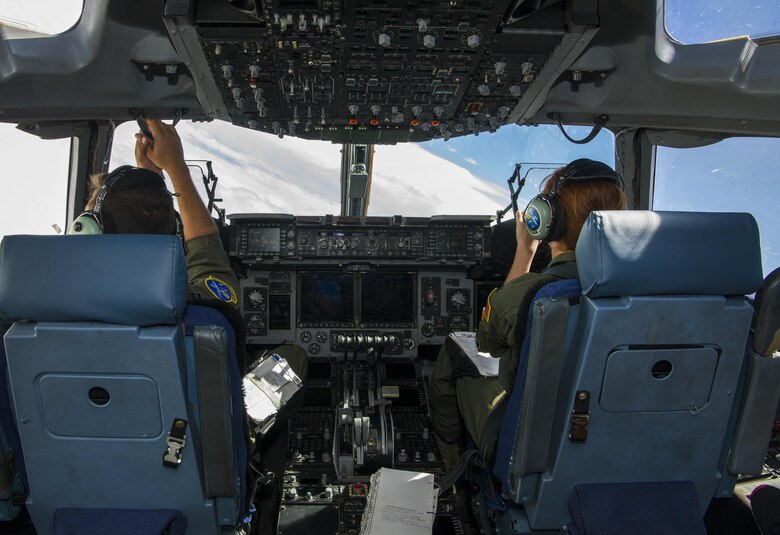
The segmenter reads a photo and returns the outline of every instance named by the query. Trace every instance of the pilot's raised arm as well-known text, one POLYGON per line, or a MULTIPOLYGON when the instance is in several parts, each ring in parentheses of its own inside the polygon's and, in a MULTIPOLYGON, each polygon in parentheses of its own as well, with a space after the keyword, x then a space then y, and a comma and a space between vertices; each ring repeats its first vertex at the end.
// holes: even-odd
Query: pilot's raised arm
POLYGON ((461 448, 464 427, 479 447, 487 446, 481 442, 495 440, 495 436, 483 437, 486 421, 491 411, 513 388, 518 367, 519 356, 531 303, 536 293, 542 286, 561 279, 576 279, 578 275, 574 250, 583 224, 591 211, 624 209, 626 205, 622 179, 616 172, 603 163, 581 158, 557 170, 544 182, 543 193, 533 198, 524 211, 517 214, 517 246, 512 264, 503 286, 489 295, 477 332, 478 349, 500 359, 497 376, 482 377, 477 373, 462 373, 467 368, 460 364, 467 356, 447 350, 447 343, 438 354, 429 386, 431 419, 445 463, 451 470, 461 448), (540 273, 529 272, 539 241, 549 242, 552 259, 540 273))
POLYGON ((147 125, 154 139, 150 139, 141 133, 136 134, 136 158, 138 166, 147 168, 158 172, 165 171, 170 178, 177 197, 182 228, 181 230, 185 246, 191 297, 198 298, 215 299, 238 306, 238 296, 236 290, 238 282, 230 266, 228 258, 220 239, 217 228, 195 187, 184 158, 181 140, 175 128, 156 119, 147 118, 147 125))

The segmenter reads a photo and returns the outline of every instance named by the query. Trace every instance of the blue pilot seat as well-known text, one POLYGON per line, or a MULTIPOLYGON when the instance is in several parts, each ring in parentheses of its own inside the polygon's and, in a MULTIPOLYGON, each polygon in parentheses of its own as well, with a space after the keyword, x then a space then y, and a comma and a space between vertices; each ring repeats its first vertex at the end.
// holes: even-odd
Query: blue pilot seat
POLYGON ((107 236, 8 236, 0 247, 0 322, 15 321, 4 337, 11 404, 23 451, 28 487, 27 507, 38 534, 103 533, 132 534, 222 533, 224 528, 235 528, 243 517, 245 497, 246 444, 243 427, 243 406, 233 330, 222 315, 204 307, 187 307, 187 271, 180 240, 177 236, 115 235, 107 236))
MULTIPOLYGON (((532 305, 520 351, 517 382, 508 399, 499 436, 493 472, 500 482, 503 503, 496 515, 502 533, 528 533, 571 525, 574 530, 612 523, 617 532, 631 532, 637 523, 648 522, 658 528, 655 532, 702 533, 701 517, 713 497, 731 495, 736 475, 729 471, 729 455, 736 438, 753 308, 746 297, 761 286, 762 274, 758 226, 750 214, 631 211, 592 212, 584 226, 576 248, 579 279, 555 282, 540 289, 532 305), (622 519, 609 513, 608 504, 616 504, 627 515, 622 519)), ((742 445, 742 465, 755 450, 742 445)))

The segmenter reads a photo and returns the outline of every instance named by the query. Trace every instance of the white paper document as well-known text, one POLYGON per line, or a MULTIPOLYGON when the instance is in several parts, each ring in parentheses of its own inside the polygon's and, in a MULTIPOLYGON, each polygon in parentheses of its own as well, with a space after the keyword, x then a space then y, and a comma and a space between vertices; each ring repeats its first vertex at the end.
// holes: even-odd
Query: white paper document
POLYGON ((476 340, 476 333, 470 332, 459 331, 450 333, 450 337, 464 352, 475 366, 481 375, 487 377, 491 377, 498 376, 500 359, 492 357, 490 353, 478 351, 476 340))
POLYGON ((361 535, 384 535, 397 533, 407 535, 431 535, 435 518, 438 492, 434 490, 434 478, 432 474, 382 468, 371 477, 368 497, 361 524, 361 535))

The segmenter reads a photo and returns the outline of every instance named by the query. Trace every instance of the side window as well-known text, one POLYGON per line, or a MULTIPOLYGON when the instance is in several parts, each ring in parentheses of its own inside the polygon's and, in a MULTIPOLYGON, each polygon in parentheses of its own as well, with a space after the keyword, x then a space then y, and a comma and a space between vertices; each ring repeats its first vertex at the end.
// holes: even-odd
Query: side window
POLYGON ((768 274, 780 265, 780 160, 777 156, 780 151, 780 138, 731 138, 706 147, 682 149, 658 147, 656 154, 653 209, 677 211, 742 212, 752 213, 758 223, 761 236, 762 258, 764 273, 768 274))
POLYGON ((15 234, 54 234, 63 233, 65 229, 66 215, 68 169, 70 160, 70 139, 50 140, 43 140, 33 135, 20 131, 10 124, 0 124, 0 145, 4 146, 3 155, 4 176, 2 182, 0 197, 0 211, 3 215, 0 221, 0 237, 15 234))

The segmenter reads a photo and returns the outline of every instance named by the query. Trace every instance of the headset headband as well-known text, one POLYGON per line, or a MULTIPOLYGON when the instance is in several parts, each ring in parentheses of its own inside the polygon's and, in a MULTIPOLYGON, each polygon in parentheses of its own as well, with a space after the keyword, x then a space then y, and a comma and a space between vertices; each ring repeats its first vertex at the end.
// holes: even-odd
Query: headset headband
MULTIPOLYGON (((624 191, 624 182, 620 175, 604 163, 583 158, 573 161, 565 167, 552 186, 549 193, 541 193, 535 196, 528 204, 524 213, 524 220, 528 233, 535 239, 546 241, 554 241, 563 237, 564 227, 564 211, 563 206, 557 194, 558 190, 566 183, 596 180, 602 180, 612 183, 624 191)), ((554 175, 549 176, 543 184, 547 185, 554 175)))
POLYGON ((119 191, 127 189, 131 189, 140 185, 157 182, 160 188, 167 191, 164 181, 161 175, 148 169, 135 167, 129 165, 125 165, 117 168, 107 175, 97 196, 95 206, 92 211, 96 214, 100 214, 101 208, 106 196, 109 191, 119 191))
POLYGON ((609 166, 603 163, 585 158, 581 158, 572 162, 566 166, 561 176, 557 179, 550 192, 551 195, 555 195, 557 191, 564 183, 569 181, 576 182, 581 181, 598 180, 600 179, 610 181, 624 191, 625 185, 621 176, 609 166))

